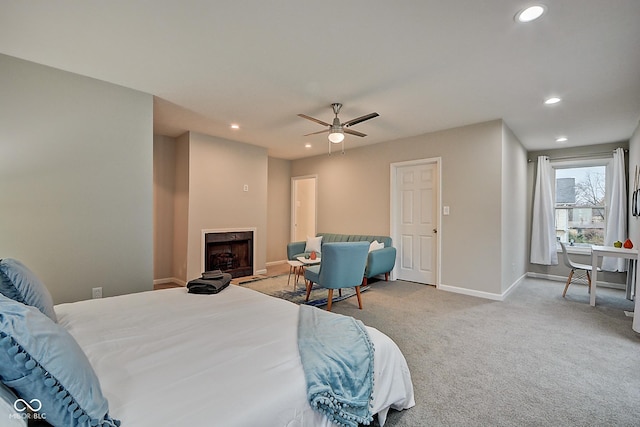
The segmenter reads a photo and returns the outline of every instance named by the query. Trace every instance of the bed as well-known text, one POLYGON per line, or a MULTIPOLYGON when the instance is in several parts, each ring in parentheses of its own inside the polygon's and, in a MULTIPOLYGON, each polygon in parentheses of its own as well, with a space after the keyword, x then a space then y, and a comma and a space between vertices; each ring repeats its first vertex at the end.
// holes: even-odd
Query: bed
MULTIPOLYGON (((58 305, 54 306, 57 325, 67 331, 85 354, 99 380, 101 390, 108 403, 108 414, 124 426, 199 425, 248 426, 334 426, 324 415, 312 409, 307 399, 306 382, 297 344, 299 305, 233 285, 216 295, 190 295, 185 288, 166 289, 58 305)), ((393 341, 375 328, 365 327, 374 348, 374 382, 371 412, 377 415, 379 424, 383 426, 389 409, 403 410, 415 405, 410 374, 404 356, 393 341)))

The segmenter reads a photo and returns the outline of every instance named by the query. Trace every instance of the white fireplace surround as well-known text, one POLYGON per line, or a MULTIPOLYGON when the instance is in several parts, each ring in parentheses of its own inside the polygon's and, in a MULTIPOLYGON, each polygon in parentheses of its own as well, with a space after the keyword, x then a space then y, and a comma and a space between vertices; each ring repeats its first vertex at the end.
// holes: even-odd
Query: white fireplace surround
POLYGON ((253 255, 252 253, 253 261, 253 270, 252 274, 255 275, 256 273, 256 262, 257 232, 257 227, 241 227, 239 228, 208 229, 203 229, 201 232, 201 249, 200 253, 201 263, 201 271, 205 271, 205 256, 204 256, 206 248, 206 234, 211 233, 219 233, 240 232, 244 232, 251 231, 253 235, 253 255))

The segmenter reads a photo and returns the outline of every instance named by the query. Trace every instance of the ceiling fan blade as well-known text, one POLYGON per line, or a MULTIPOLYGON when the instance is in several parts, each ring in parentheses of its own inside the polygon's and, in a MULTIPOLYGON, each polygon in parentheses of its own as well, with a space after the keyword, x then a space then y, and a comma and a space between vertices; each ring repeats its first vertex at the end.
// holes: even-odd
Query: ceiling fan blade
POLYGON ((329 132, 329 129, 324 130, 320 131, 307 134, 306 134, 303 136, 308 136, 318 134, 329 132))
POLYGON ((348 127, 358 124, 362 122, 379 116, 379 114, 375 112, 374 112, 348 121, 342 124, 343 126, 348 127))
POLYGON ((304 114, 298 114, 298 116, 306 119, 328 127, 332 125, 330 124, 315 118, 309 116, 304 114))
POLYGON ((366 134, 356 131, 349 129, 345 128, 343 129, 344 133, 345 133, 361 137, 363 137, 367 136, 366 134))

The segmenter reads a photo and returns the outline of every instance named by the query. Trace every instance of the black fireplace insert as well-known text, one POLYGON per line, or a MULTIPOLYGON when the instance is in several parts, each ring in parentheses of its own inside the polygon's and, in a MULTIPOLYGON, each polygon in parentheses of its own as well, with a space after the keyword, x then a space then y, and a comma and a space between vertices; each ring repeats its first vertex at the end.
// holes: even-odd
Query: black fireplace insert
POLYGON ((244 231, 240 232, 218 232, 205 234, 205 271, 218 270, 231 274, 233 278, 238 277, 248 276, 253 274, 253 231, 244 231))

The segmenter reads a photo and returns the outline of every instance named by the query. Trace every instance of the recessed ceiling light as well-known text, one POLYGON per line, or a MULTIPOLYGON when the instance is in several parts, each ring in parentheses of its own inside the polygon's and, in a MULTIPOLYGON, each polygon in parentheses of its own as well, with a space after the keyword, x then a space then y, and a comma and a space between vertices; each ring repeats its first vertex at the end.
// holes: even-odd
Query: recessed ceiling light
POLYGON ((563 136, 564 137, 560 137, 556 138, 556 142, 559 143, 563 143, 568 141, 568 138, 563 136))
POLYGON ((561 100, 561 98, 557 97, 551 97, 547 99, 543 102, 547 105, 551 105, 559 103, 561 100))
POLYGON ((525 23, 533 21, 541 17, 546 11, 546 7, 542 5, 532 5, 522 10, 516 14, 515 18, 516 22, 525 23))
POLYGON ((229 126, 233 129, 239 129, 239 125, 237 124, 232 124, 229 126))
POLYGON ((309 143, 306 143, 305 146, 305 148, 310 148, 313 146, 309 143))

